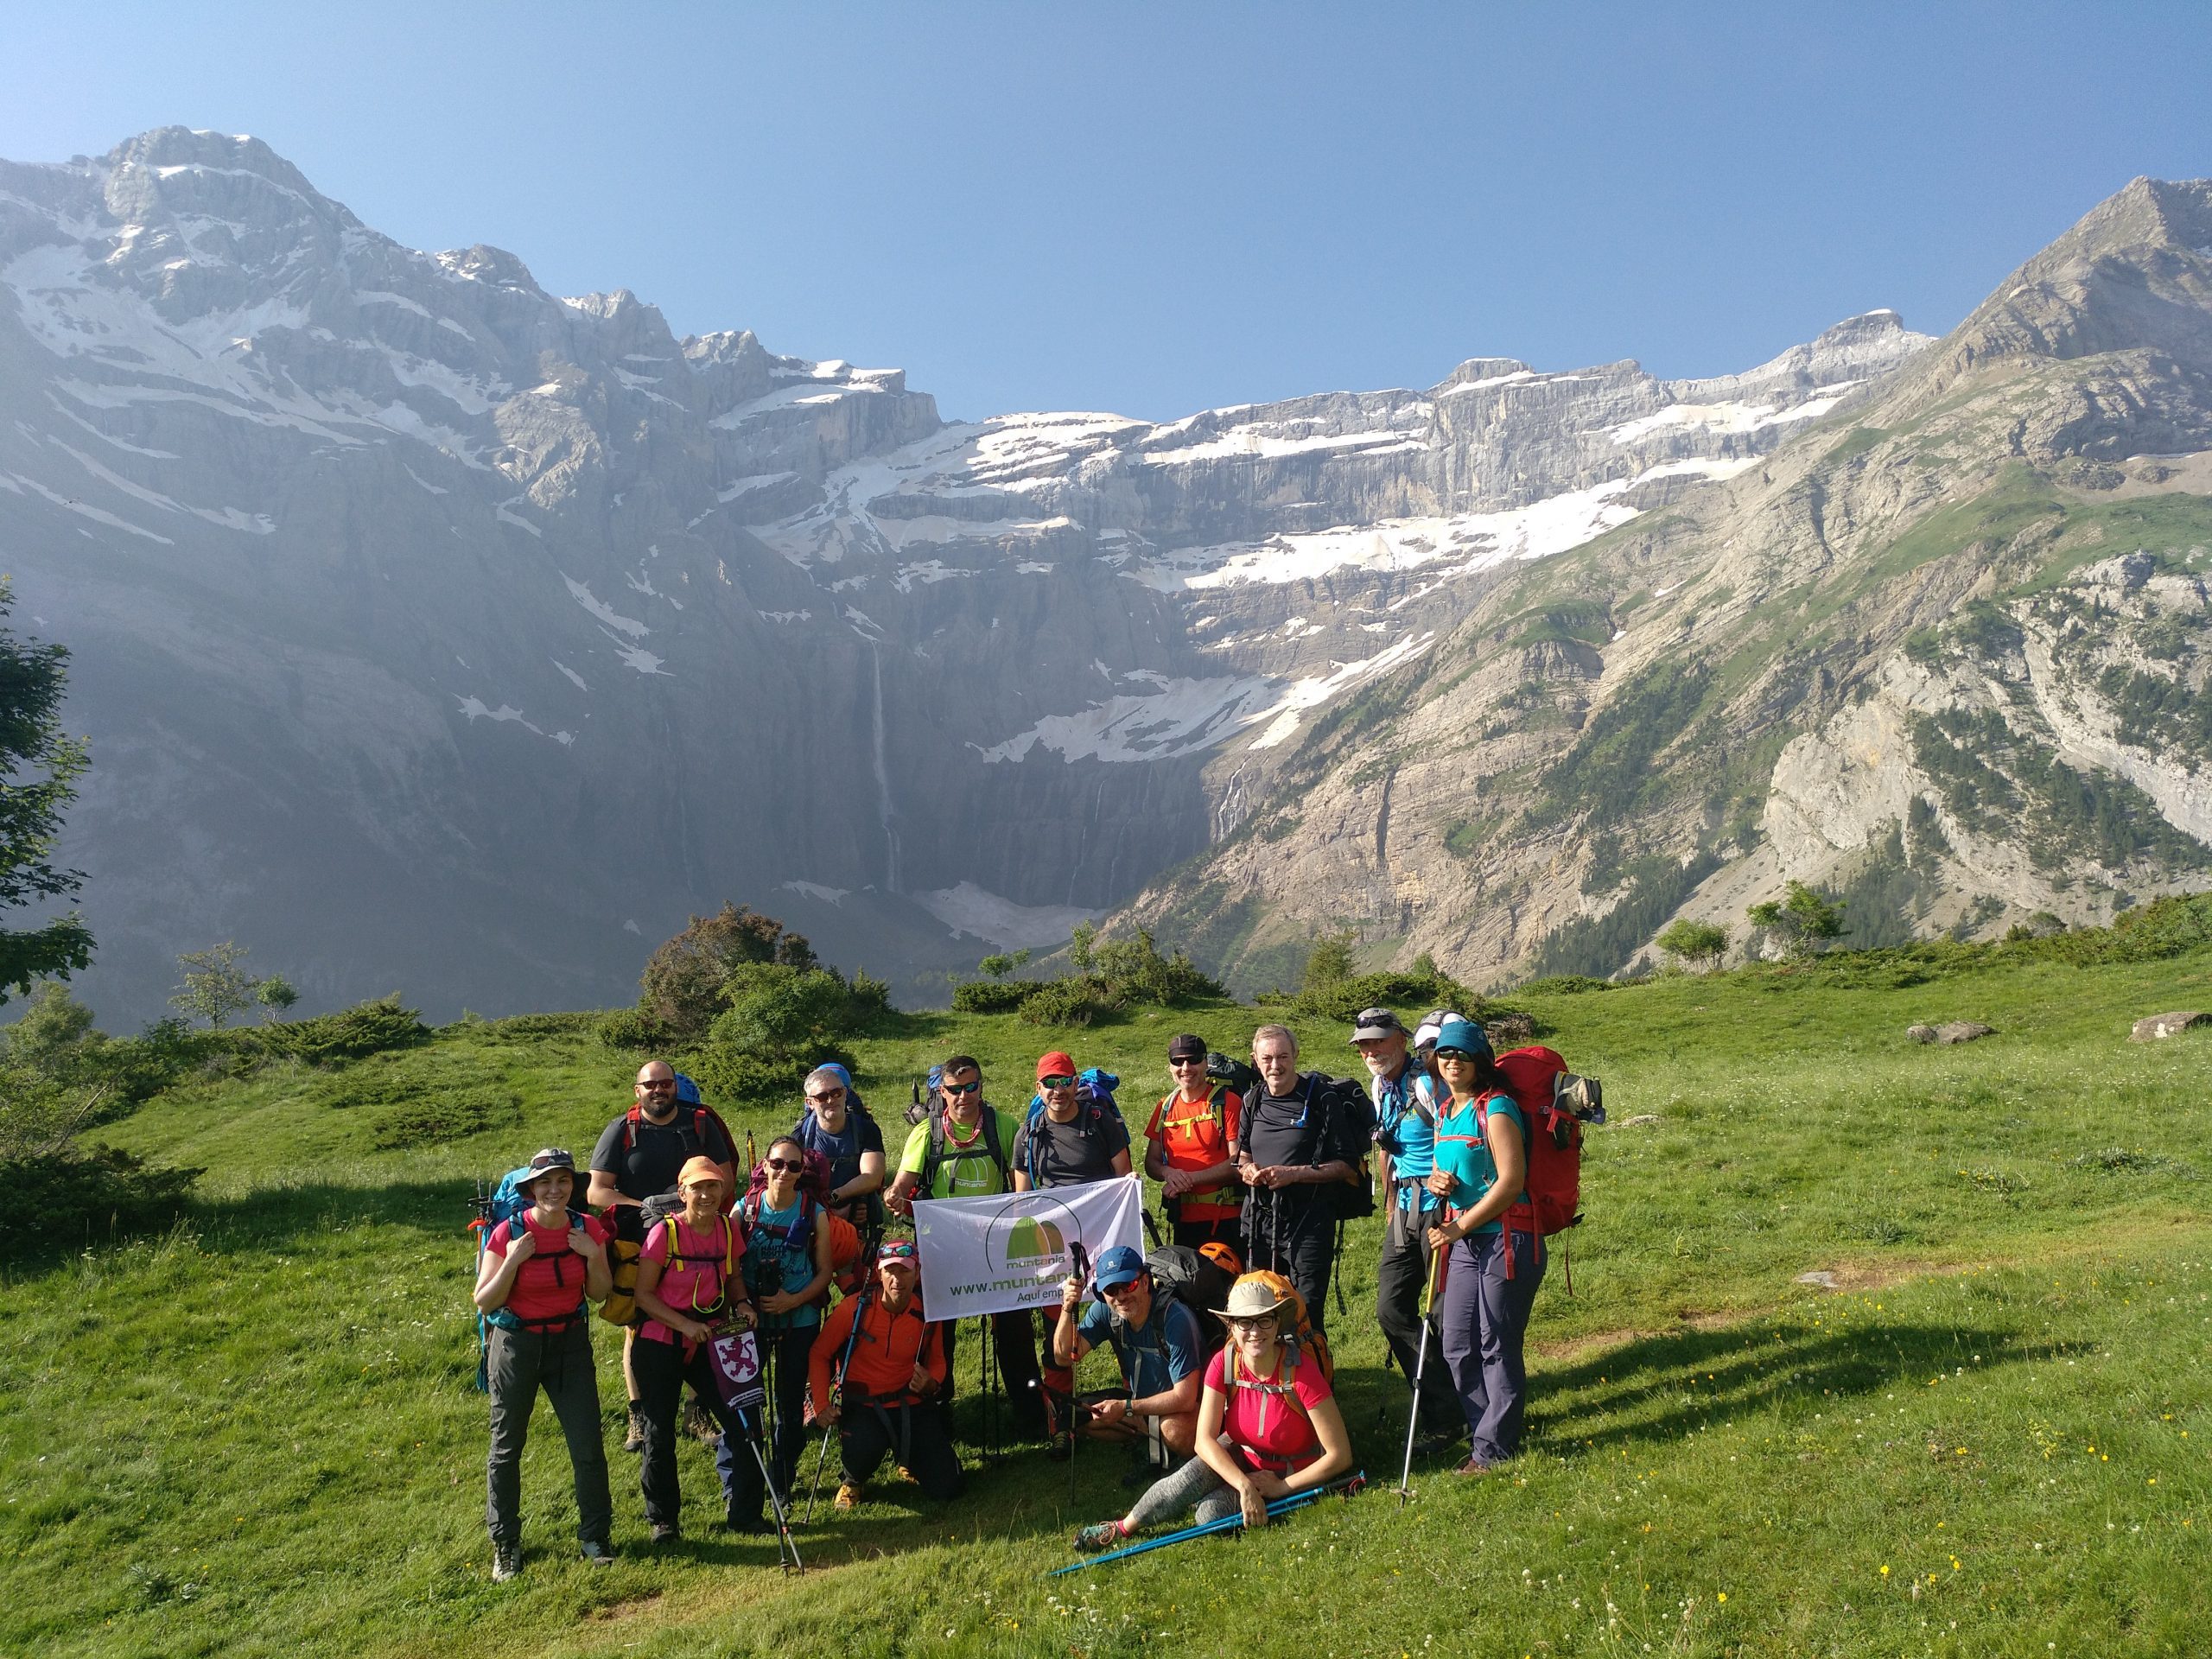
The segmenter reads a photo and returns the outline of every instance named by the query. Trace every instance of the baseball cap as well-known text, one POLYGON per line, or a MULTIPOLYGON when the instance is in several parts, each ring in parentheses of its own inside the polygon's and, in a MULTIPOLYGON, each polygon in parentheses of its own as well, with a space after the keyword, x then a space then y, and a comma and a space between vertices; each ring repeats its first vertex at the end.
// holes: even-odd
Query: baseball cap
POLYGON ((1412 1041, 1415 1047, 1433 1046, 1443 1025, 1446 1020, 1462 1020, 1465 1017, 1455 1010, 1445 1008, 1433 1010, 1422 1017, 1412 1041))
POLYGON ((1131 1246, 1114 1246, 1101 1254, 1096 1264, 1093 1286, 1094 1291, 1101 1291, 1128 1284, 1144 1274, 1147 1269, 1143 1256, 1131 1246))
POLYGON ((1202 1037, 1188 1033, 1179 1034, 1171 1039, 1167 1050, 1167 1057, 1170 1061, 1206 1058, 1209 1046, 1202 1037))
POLYGON ((1351 1039, 1353 1043, 1385 1037, 1395 1033, 1403 1033, 1405 1028, 1395 1012, 1386 1007, 1376 1007, 1363 1010, 1356 1017, 1355 1028, 1351 1039))
POLYGON ((1052 1051, 1042 1055, 1037 1064, 1036 1077, 1039 1081, 1049 1076, 1076 1076, 1077 1069, 1071 1057, 1065 1052, 1052 1051))
POLYGON ((1480 1025, 1460 1018, 1444 1020, 1439 1033, 1438 1050, 1452 1049, 1488 1058, 1493 1051, 1480 1025))

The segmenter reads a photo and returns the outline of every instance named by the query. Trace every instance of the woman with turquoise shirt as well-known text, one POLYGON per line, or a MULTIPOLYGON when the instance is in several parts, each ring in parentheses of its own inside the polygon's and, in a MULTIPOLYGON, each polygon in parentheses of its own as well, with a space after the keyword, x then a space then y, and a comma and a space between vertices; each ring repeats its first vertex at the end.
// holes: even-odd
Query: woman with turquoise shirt
POLYGON ((1546 1255, 1535 1231, 1506 1225, 1508 1212, 1522 1198, 1526 1176, 1525 1126, 1480 1026, 1461 1018, 1444 1020, 1436 1039, 1435 1067, 1450 1095, 1440 1106, 1429 1190, 1447 1205, 1427 1235, 1433 1249, 1449 1251, 1437 1312, 1442 1348, 1467 1424, 1472 1451, 1456 1472, 1478 1476, 1518 1451, 1522 1429, 1526 1382, 1522 1344, 1535 1297, 1543 1274, 1546 1255))
MULTIPOLYGON (((741 1268, 759 1315, 758 1337, 774 1416, 768 1466, 779 1494, 789 1496, 806 1437, 803 1417, 810 1348, 821 1324, 832 1272, 832 1240, 827 1207, 802 1185, 807 1153, 797 1139, 786 1135, 770 1143, 761 1166, 766 1185, 747 1196, 739 1207, 747 1243, 741 1268)), ((733 1527, 743 1530, 764 1529, 760 1494, 743 1478, 752 1459, 725 1446, 722 1459, 733 1527)))

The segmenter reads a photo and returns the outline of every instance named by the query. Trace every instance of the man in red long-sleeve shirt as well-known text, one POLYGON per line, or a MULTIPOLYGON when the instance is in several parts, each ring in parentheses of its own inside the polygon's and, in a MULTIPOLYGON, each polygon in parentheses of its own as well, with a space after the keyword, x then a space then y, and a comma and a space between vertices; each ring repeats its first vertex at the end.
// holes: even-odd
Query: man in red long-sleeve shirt
POLYGON ((926 1319, 917 1290, 920 1274, 911 1240, 885 1243, 879 1255, 875 1281, 866 1294, 846 1299, 826 1319, 810 1354, 810 1396, 817 1422, 838 1427, 842 1481, 836 1499, 838 1509, 850 1509, 861 1499, 867 1481, 889 1451, 933 1502, 950 1499, 963 1490, 963 1474, 940 1408, 947 1374, 944 1327, 926 1319), (841 1384, 833 1390, 834 1371, 842 1363, 841 1384))

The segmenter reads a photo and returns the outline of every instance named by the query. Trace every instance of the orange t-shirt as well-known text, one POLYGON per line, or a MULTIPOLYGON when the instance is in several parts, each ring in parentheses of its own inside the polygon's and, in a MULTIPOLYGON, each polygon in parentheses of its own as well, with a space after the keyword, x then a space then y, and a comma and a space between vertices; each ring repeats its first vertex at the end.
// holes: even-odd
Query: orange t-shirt
MULTIPOLYGON (((1145 1131, 1146 1138, 1161 1144, 1164 1166, 1191 1173, 1211 1168, 1228 1160, 1230 1144, 1238 1135, 1243 1102, 1234 1090, 1223 1090, 1222 1122, 1217 1125, 1211 1092, 1194 1103, 1183 1098, 1179 1090, 1160 1099, 1145 1131)), ((1179 1218, 1189 1222, 1230 1219, 1241 1212, 1242 1188, 1233 1179, 1219 1186, 1187 1192, 1178 1200, 1179 1218)))

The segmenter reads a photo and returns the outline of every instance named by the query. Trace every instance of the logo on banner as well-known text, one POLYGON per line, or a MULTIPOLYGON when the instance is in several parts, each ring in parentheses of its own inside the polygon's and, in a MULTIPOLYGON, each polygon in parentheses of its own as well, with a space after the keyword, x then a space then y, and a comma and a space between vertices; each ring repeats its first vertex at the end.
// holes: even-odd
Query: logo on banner
POLYGON ((1068 1239, 1082 1242, 1083 1230, 1079 1217, 1064 1202, 1033 1193, 1020 1195, 999 1211, 989 1224, 985 1243, 986 1258, 991 1267, 1020 1272, 1036 1272, 1046 1263, 1058 1263, 1068 1257, 1068 1239))

